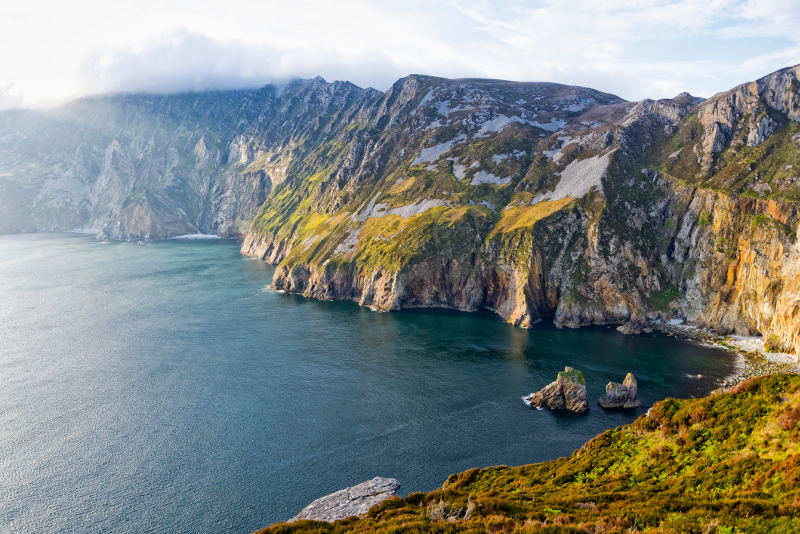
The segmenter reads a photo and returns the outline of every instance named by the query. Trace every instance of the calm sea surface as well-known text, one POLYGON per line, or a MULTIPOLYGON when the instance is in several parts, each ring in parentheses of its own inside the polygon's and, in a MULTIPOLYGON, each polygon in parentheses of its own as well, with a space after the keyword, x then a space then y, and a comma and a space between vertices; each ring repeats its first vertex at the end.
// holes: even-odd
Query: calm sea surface
POLYGON ((237 242, 185 241, 101 244, 86 236, 29 235, 0 237, 0 532, 246 532, 292 516, 314 498, 378 475, 398 478, 404 492, 432 490, 451 473, 477 466, 530 463, 566 455, 599 431, 632 421, 658 398, 705 394, 734 364, 728 354, 681 343, 663 335, 623 336, 608 328, 561 330, 545 325, 529 331, 509 326, 488 313, 470 314, 429 311, 376 313, 348 302, 321 302, 269 291, 273 267, 239 255, 237 242), (593 407, 587 416, 529 410, 519 398, 551 381, 565 364, 584 371, 593 407), (635 373, 644 405, 635 411, 607 412, 593 404, 609 380, 620 381, 628 370, 635 373))

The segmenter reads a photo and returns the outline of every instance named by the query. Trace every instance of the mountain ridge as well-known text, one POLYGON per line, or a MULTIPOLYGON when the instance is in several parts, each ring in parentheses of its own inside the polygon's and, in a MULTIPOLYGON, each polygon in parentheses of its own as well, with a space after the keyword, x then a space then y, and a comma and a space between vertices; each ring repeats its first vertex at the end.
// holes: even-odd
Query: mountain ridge
POLYGON ((243 236, 242 252, 277 264, 274 287, 316 298, 349 299, 375 308, 444 307, 470 311, 486 307, 515 325, 529 327, 548 317, 561 327, 619 323, 626 332, 638 332, 654 323, 680 320, 724 332, 764 335, 784 350, 800 351, 800 245, 797 234, 800 193, 800 66, 786 68, 703 100, 682 93, 670 99, 630 102, 594 89, 541 82, 451 80, 422 75, 402 77, 385 92, 318 78, 248 91, 157 96, 132 95, 66 106, 60 123, 47 116, 0 114, 0 232, 97 228, 102 238, 137 239, 196 233, 243 236))

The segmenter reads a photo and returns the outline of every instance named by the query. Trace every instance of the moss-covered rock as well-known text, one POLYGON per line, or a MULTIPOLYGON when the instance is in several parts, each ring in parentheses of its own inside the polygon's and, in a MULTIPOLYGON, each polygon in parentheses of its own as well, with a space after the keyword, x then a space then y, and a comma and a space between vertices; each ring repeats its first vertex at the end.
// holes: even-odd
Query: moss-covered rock
POLYGON ((582 372, 568 366, 563 371, 559 372, 555 381, 549 384, 539 391, 524 398, 524 402, 529 406, 540 409, 546 407, 552 409, 565 409, 577 413, 586 413, 589 409, 587 400, 585 379, 582 372))

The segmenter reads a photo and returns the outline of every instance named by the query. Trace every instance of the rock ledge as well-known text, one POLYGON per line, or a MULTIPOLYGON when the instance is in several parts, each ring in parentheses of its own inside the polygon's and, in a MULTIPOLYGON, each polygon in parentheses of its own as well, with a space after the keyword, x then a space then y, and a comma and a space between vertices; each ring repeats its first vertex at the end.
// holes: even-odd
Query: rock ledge
POLYGON ((397 480, 391 478, 375 477, 375 478, 341 490, 315 500, 289 521, 311 520, 331 522, 349 517, 364 515, 372 507, 391 497, 399 496, 397 490, 400 486, 397 480))

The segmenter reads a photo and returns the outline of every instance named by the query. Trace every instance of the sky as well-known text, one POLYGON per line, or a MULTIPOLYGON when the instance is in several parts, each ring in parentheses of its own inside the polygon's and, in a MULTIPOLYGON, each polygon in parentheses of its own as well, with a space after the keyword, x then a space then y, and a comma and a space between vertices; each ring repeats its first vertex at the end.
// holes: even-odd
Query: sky
POLYGON ((269 0, 141 0, 124 2, 112 0, 4 0, 0 6, 0 108, 51 106, 83 95, 124 91, 172 92, 251 87, 320 75, 329 81, 344 80, 385 91, 397 78, 413 73, 451 77, 481 77, 529 81, 548 81, 593 87, 631 100, 670 97, 684 91, 706 97, 800 61, 800 0, 626 0, 454 1, 310 0, 273 1, 269 0))

